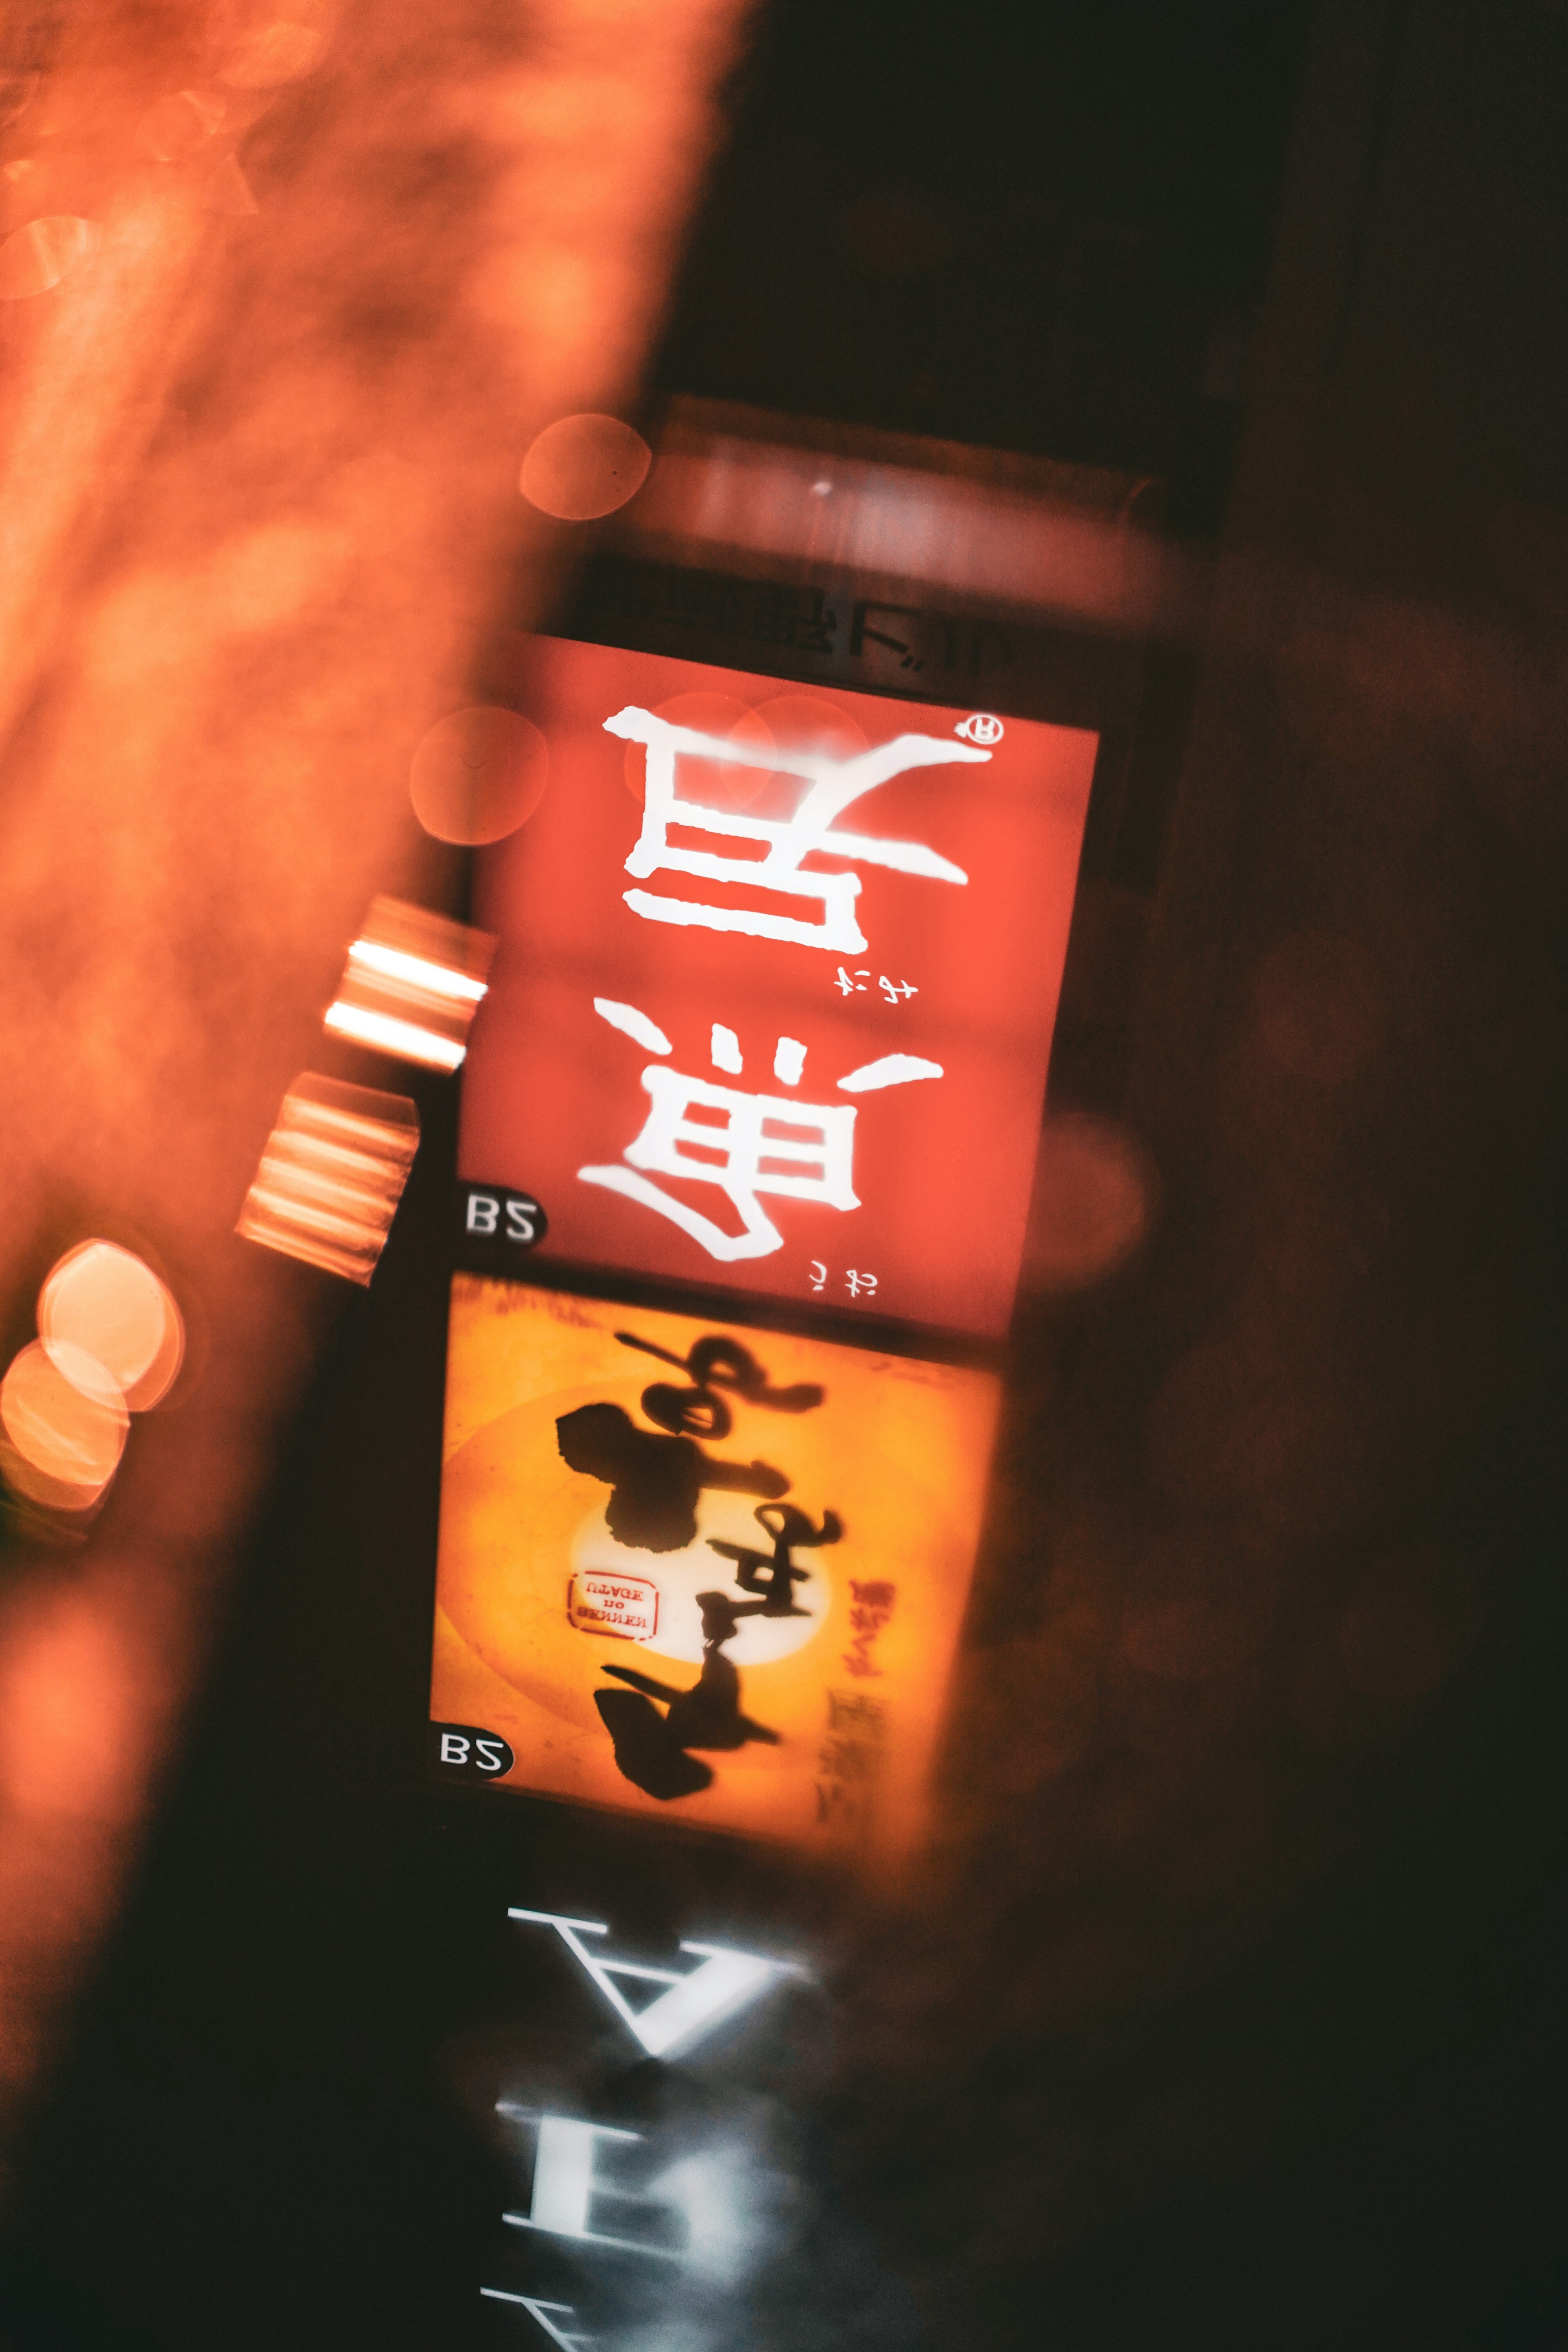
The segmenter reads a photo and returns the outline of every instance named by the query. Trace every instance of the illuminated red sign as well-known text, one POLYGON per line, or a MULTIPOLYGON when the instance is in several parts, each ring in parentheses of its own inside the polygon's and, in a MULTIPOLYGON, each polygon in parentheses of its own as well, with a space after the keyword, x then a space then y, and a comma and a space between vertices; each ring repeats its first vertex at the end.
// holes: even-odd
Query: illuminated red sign
POLYGON ((548 1214, 541 1256, 997 1336, 1006 1328, 1017 1272, 1096 741, 1085 731, 816 687, 808 695, 744 673, 586 645, 535 638, 523 650, 521 700, 550 742, 550 785, 531 821, 480 859, 477 919, 501 942, 470 1043, 459 1160, 462 1178, 533 1195, 548 1214))

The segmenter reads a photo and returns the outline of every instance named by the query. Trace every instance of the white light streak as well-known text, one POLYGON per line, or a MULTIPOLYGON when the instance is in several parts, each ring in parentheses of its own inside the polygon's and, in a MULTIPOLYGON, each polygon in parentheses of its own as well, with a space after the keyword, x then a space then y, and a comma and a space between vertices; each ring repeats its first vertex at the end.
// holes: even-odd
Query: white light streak
POLYGON ((350 945, 350 959, 377 972, 430 992, 477 1005, 487 992, 489 982, 371 940, 358 939, 350 945))
POLYGON ((330 1007, 323 1021, 327 1030, 395 1056, 447 1071, 457 1070, 466 1056, 466 1044, 441 1037, 413 1024, 339 1000, 330 1007))
POLYGON ((931 1061, 901 1054, 892 1054, 858 1067, 837 1082, 840 1090, 855 1093, 877 1090, 924 1079, 941 1078, 944 1074, 942 1066, 931 1061))

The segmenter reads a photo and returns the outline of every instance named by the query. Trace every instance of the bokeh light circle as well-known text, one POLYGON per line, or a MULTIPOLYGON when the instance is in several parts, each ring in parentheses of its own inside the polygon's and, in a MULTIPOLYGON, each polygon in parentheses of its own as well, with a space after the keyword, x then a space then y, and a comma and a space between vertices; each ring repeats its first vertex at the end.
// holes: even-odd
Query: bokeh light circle
POLYGON ((53 289, 87 260, 96 247, 98 233, 93 222, 74 215, 45 215, 21 226, 0 243, 0 299, 26 299, 53 289))
POLYGON ((116 1471, 129 1433, 129 1414, 119 1386, 112 1375, 88 1352, 68 1341, 34 1341, 20 1351, 0 1383, 0 1422, 7 1444, 7 1475, 38 1498, 68 1507, 86 1508, 97 1500, 116 1471))
MULTIPOLYGON (((679 788, 681 798, 745 807, 763 790, 773 769, 776 753, 774 736, 762 716, 733 697, 717 693, 696 692, 677 695, 658 705, 654 714, 672 723, 726 741, 739 757, 709 761, 681 759, 679 788)), ((646 796, 646 749, 641 743, 629 743, 625 755, 624 771, 627 789, 640 804, 646 796)))
POLYGON ((498 706, 474 706, 449 715, 428 731, 415 752, 410 773, 410 793, 416 814, 425 830, 436 838, 459 845, 478 845, 500 840, 528 821, 538 809, 549 780, 549 747, 543 733, 522 715, 498 706))
POLYGON ((1112 1120, 1076 1112, 1047 1119, 1042 1135, 1034 1206, 1026 1244, 1024 1276, 1026 1286, 1046 1293, 1069 1293, 1100 1281, 1126 1262, 1147 1234, 1153 1218, 1158 1186, 1151 1160, 1130 1131, 1112 1120))
POLYGON ((136 1254, 108 1241, 92 1238, 62 1256, 45 1280, 38 1299, 38 1328, 45 1349, 69 1379, 76 1353, 110 1373, 130 1411, 147 1411, 166 1395, 180 1370, 184 1351, 184 1326, 177 1305, 160 1277, 136 1254))
POLYGON ((162 163, 182 162, 205 145, 220 124, 226 109, 222 100, 209 94, 185 89, 159 98, 143 114, 137 126, 135 143, 142 152, 162 163))
POLYGON ((755 715, 771 731, 782 758, 791 753, 803 753, 840 761, 858 756, 868 748, 867 738, 855 719, 836 704, 819 697, 795 693, 771 698, 758 706, 755 715))
POLYGON ((653 462, 649 446, 633 427, 608 415, 588 413, 562 418, 541 433, 530 446, 519 475, 521 493, 539 510, 561 520, 582 521, 597 519, 620 508, 638 491, 653 462))
POLYGON ((279 20, 255 26, 236 45, 219 76, 228 87, 247 89, 269 89, 303 77, 314 69, 323 47, 323 34, 316 26, 289 20, 279 20))

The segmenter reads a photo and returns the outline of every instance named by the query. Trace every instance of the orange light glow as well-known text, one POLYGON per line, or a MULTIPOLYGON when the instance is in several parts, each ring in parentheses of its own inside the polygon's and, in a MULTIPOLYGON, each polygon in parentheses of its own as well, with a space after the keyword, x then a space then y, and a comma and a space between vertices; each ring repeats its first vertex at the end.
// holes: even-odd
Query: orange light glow
MULTIPOLYGON (((552 419, 625 405, 637 383, 711 144, 742 14, 735 0, 552 0, 489 17, 474 39, 408 0, 338 12, 311 0, 197 8, 55 10, 34 71, 5 81, 10 237, 0 250, 0 467, 8 536, 0 582, 0 728, 8 748, 0 910, 9 942, 0 1225, 16 1262, 76 1171, 132 1228, 175 1235, 213 1346, 174 1448, 146 1444, 132 1512, 106 1514, 72 1577, 83 1644, 64 1646, 38 1688, 96 1693, 92 1659, 114 1659, 110 1705, 91 1701, 107 1802, 59 1814, 46 1840, 0 1764, 0 2121, 47 2060, 121 1885, 157 1759, 199 1668, 217 1570, 250 1509, 313 1342, 285 1268, 231 1238, 247 1179, 289 1081, 308 1062, 335 972, 322 967, 379 888, 417 898, 436 885, 439 861, 405 797, 410 749, 466 698, 474 641, 507 582, 528 614, 552 593, 545 525, 515 489, 524 450, 552 419), (249 190, 233 146, 268 115, 259 168, 249 190)), ((256 1239, 363 1281, 374 1262, 416 1143, 412 1105, 296 1087, 244 1218, 256 1239)), ((110 1425, 53 1486, 0 1427, 8 1476, 77 1513, 122 1431, 125 1402, 87 1399, 40 1350, 14 1376, 6 1402, 26 1435, 28 1383, 45 1376, 64 1411, 110 1425)), ((9 1752, 37 1583, 58 1591, 60 1563, 17 1550, 0 1602, 0 1757, 9 1752)), ((481 980, 459 951, 375 932, 380 943, 481 980)), ((64 1786, 79 1765, 62 1714, 58 1767, 64 1786)))
POLYGON ((231 87, 249 90, 269 89, 310 73, 319 61, 324 44, 323 32, 318 26, 297 20, 301 16, 326 13, 292 0, 290 18, 261 23, 244 34, 230 51, 220 79, 231 87))
POLYGON ((160 1402, 174 1383, 184 1358, 184 1328, 179 1310, 167 1287, 142 1260, 117 1244, 96 1239, 81 1244, 58 1261, 43 1284, 38 1301, 38 1329, 48 1353, 69 1379, 76 1350, 104 1369, 117 1384, 130 1412, 146 1411, 160 1402))
POLYGON ((456 971, 374 940, 361 939, 352 943, 349 951, 351 961, 365 969, 443 997, 477 1005, 486 992, 485 983, 464 972, 456 971))
POLYGON ((87 1509, 99 1500, 118 1467, 129 1430, 129 1415, 117 1381, 95 1358, 70 1341, 33 1341, 16 1357, 0 1385, 0 1420, 5 1440, 0 1460, 11 1483, 36 1500, 64 1509, 87 1509))

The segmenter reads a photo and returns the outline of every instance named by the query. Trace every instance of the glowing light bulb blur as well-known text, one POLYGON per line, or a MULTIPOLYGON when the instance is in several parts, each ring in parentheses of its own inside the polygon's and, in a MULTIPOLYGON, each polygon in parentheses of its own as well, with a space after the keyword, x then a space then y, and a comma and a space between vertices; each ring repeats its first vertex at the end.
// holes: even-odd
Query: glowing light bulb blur
POLYGON ((129 1430, 129 1414, 119 1385, 112 1374, 84 1349, 68 1340, 33 1341, 16 1357, 0 1385, 0 1463, 10 1484, 36 1500, 63 1509, 88 1509, 100 1499, 119 1465, 129 1430))
POLYGON ((131 1412, 147 1411, 168 1394, 184 1359, 184 1324, 174 1299, 153 1269, 131 1251, 99 1238, 82 1243, 61 1258, 47 1276, 38 1297, 38 1329, 46 1349, 68 1378, 79 1352, 110 1375, 131 1412))

